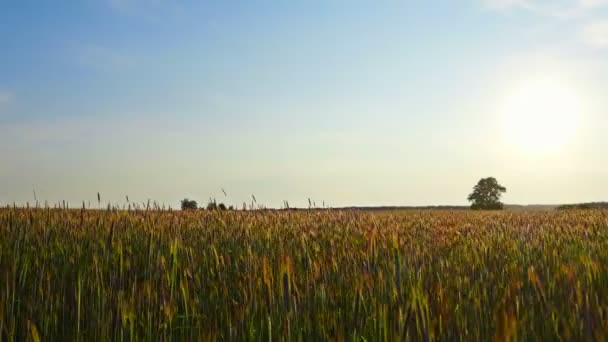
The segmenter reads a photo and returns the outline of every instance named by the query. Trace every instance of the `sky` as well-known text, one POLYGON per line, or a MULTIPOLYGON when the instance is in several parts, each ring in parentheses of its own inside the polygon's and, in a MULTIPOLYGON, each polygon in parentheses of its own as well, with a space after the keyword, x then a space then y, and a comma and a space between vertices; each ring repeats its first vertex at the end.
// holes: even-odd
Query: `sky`
POLYGON ((509 190, 503 198, 508 204, 566 203, 608 200, 608 33, 608 0, 461 0, 409 1, 403 0, 211 1, 163 0, 1 0, 0 5, 0 204, 23 203, 39 200, 54 203, 64 200, 75 206, 89 201, 96 205, 98 191, 104 203, 153 200, 176 208, 184 196, 205 203, 211 198, 238 206, 253 199, 269 207, 308 205, 308 199, 327 206, 464 204, 476 181, 492 175, 509 190))

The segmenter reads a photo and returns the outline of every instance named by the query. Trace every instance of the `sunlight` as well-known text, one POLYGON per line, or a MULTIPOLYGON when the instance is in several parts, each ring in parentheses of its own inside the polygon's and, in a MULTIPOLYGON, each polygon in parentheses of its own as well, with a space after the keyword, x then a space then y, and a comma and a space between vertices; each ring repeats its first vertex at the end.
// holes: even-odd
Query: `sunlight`
POLYGON ((576 92, 565 84, 557 80, 549 79, 539 79, 526 82, 516 87, 506 99, 502 106, 503 127, 506 141, 510 144, 528 153, 541 154, 557 153, 573 139, 577 132, 582 108, 580 99, 576 92))

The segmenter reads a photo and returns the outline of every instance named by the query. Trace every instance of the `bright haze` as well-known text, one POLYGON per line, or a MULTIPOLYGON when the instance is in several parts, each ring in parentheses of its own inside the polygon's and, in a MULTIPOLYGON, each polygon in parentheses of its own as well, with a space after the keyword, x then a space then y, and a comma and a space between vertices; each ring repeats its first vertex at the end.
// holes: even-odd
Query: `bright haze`
POLYGON ((0 3, 0 204, 34 202, 34 190, 38 200, 67 201, 76 206, 85 201, 97 202, 97 191, 104 202, 125 203, 127 194, 132 201, 154 200, 176 207, 184 196, 205 203, 210 197, 239 206, 254 194, 259 203, 279 208, 285 199, 293 206, 306 206, 309 199, 332 206, 466 204, 466 196, 481 177, 492 176, 509 189, 503 200, 508 203, 565 203, 607 200, 608 176, 608 1, 598 0, 289 1, 218 1, 118 0, 48 1, 19 0, 0 3))

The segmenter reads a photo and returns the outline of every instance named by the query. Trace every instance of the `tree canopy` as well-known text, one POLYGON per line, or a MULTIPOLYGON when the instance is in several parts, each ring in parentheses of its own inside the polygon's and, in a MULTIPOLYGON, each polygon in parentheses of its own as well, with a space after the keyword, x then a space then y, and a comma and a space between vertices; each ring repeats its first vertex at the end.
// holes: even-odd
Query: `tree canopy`
POLYGON ((181 201, 181 209, 184 210, 196 210, 198 207, 197 202, 193 200, 188 200, 190 199, 186 198, 181 201))
POLYGON ((504 193, 508 190, 504 186, 500 185, 494 177, 482 178, 473 189, 473 192, 468 197, 468 201, 471 202, 471 209, 476 210, 501 210, 504 206, 500 199, 503 193, 504 193))

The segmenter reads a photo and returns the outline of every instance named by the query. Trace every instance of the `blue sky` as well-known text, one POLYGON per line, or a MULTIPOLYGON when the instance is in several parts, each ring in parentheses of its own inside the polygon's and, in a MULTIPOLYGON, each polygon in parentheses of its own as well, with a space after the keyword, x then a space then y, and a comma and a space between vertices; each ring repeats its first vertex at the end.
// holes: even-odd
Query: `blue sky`
MULTIPOLYGON (((54 202, 66 199, 77 206, 82 200, 94 202, 98 191, 106 201, 123 203, 126 195, 136 201, 154 200, 174 206, 185 196, 204 202, 211 197, 239 206, 254 194, 260 203, 277 207, 286 199, 293 205, 305 206, 308 199, 333 205, 389 205, 464 204, 472 186, 481 177, 493 175, 510 190, 504 200, 513 203, 553 203, 608 200, 608 158, 605 134, 608 122, 608 0, 341 1, 231 1, 105 0, 60 1, 6 0, 0 3, 0 203, 33 201, 33 189, 39 198, 54 202), (550 151, 537 151, 533 143, 505 130, 502 115, 508 95, 527 81, 549 77, 581 101, 572 138, 550 151)), ((531 127, 548 136, 562 136, 561 126, 531 127)))

